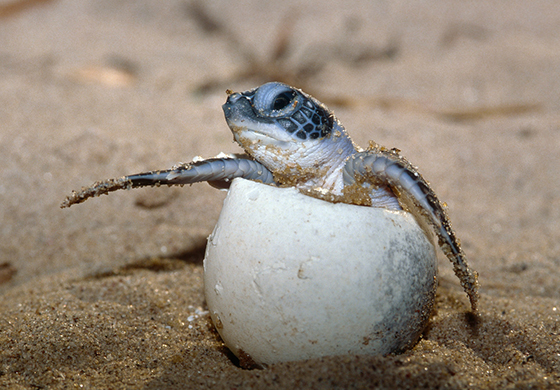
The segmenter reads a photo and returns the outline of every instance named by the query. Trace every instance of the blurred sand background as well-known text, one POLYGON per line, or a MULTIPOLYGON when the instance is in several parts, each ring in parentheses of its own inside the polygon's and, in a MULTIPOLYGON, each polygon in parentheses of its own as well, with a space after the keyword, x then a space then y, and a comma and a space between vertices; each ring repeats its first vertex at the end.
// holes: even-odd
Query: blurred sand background
POLYGON ((557 388, 560 384, 560 5, 556 0, 419 1, 276 1, 42 0, 0 0, 0 388, 419 388, 557 388), (225 89, 244 90, 272 80, 286 81, 311 93, 332 108, 358 144, 365 146, 370 138, 387 147, 398 147, 421 171, 449 207, 451 219, 473 267, 481 274, 481 318, 476 322, 466 314, 469 306, 449 263, 442 255, 436 312, 420 343, 411 351, 388 357, 347 356, 275 365, 264 370, 243 370, 228 353, 210 323, 202 292, 202 263, 205 241, 218 217, 225 194, 203 183, 189 187, 123 191, 63 210, 58 206, 68 193, 96 180, 167 167, 197 156, 211 157, 220 152, 239 152, 225 123, 220 105, 226 100, 225 89))

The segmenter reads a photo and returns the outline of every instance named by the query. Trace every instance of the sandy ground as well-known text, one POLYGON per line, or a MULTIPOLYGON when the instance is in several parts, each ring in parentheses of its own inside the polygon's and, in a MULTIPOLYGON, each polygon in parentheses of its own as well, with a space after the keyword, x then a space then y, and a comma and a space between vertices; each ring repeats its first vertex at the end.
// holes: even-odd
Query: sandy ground
POLYGON ((74 0, 1 0, 0 13, 0 388, 392 388, 560 388, 560 85, 560 6, 556 0, 421 1, 229 2, 74 0), (225 100, 224 89, 244 90, 274 79, 296 84, 331 106, 359 145, 370 139, 389 147, 397 147, 421 170, 450 209, 450 216, 472 265, 481 274, 481 318, 475 321, 467 315, 468 303, 446 259, 442 258, 436 311, 418 346, 403 354, 384 357, 346 356, 275 365, 263 370, 243 370, 228 353, 211 324, 202 292, 202 263, 205 241, 219 214, 224 194, 205 184, 182 188, 148 189, 117 193, 61 211, 59 204, 70 191, 97 180, 159 168, 224 151, 239 152, 224 121, 220 106, 225 100))

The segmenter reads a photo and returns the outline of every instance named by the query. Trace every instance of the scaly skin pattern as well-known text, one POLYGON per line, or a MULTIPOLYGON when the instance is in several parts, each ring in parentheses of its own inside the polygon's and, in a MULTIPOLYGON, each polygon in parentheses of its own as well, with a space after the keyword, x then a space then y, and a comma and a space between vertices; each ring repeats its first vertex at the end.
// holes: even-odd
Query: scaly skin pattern
POLYGON ((267 184, 276 184, 272 174, 269 170, 257 161, 251 159, 239 157, 224 157, 209 159, 180 165, 170 169, 153 171, 96 182, 89 187, 84 187, 79 191, 75 191, 62 202, 61 208, 69 207, 74 204, 84 203, 87 199, 119 190, 150 186, 173 185, 183 185, 206 181, 219 188, 227 188, 230 181, 234 178, 238 177, 261 182, 267 184))
POLYGON ((170 169, 147 172, 99 182, 72 194, 62 203, 61 207, 68 207, 94 197, 117 190, 148 186, 181 185, 205 181, 218 188, 227 188, 233 178, 243 178, 272 185, 298 188, 302 193, 332 202, 338 202, 399 210, 403 208, 433 227, 443 252, 453 264, 454 270, 470 300, 472 311, 476 313, 478 302, 478 284, 477 275, 468 265, 465 255, 453 230, 445 209, 428 183, 413 165, 400 155, 397 149, 387 149, 372 142, 367 150, 363 150, 355 146, 345 129, 326 106, 302 91, 281 83, 271 82, 249 91, 238 93, 228 92, 228 98, 223 107, 226 120, 236 141, 248 154, 241 156, 222 156, 181 165, 170 169))
POLYGON ((478 275, 468 265, 465 255, 453 230, 445 208, 427 182, 412 164, 401 155, 397 149, 389 150, 372 142, 367 151, 355 154, 351 156, 345 166, 343 174, 345 185, 349 187, 366 183, 375 183, 388 184, 395 194, 399 194, 399 200, 405 209, 409 210, 433 226, 440 246, 445 254, 453 264, 454 270, 469 298, 473 312, 477 312, 478 300, 478 275))

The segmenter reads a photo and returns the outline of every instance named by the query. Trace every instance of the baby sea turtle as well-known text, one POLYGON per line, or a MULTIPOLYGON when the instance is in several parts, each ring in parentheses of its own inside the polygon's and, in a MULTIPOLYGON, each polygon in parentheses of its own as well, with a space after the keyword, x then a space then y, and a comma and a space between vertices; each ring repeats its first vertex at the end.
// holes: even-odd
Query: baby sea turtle
POLYGON ((453 264, 454 270, 469 298, 473 312, 477 312, 478 296, 477 273, 469 268, 465 255, 453 230, 444 207, 417 168, 400 155, 398 149, 387 149, 373 142, 364 150, 355 145, 341 124, 327 107, 303 91, 278 82, 272 82, 242 93, 228 91, 228 98, 223 107, 225 117, 237 143, 246 151, 246 155, 221 156, 180 165, 170 169, 147 172, 99 182, 78 192, 74 191, 62 204, 62 208, 83 202, 89 198, 121 189, 165 185, 181 185, 206 181, 215 187, 228 188, 233 178, 242 178, 276 186, 295 187, 304 193, 327 201, 411 211, 421 222, 426 222, 434 228, 440 247, 453 264))

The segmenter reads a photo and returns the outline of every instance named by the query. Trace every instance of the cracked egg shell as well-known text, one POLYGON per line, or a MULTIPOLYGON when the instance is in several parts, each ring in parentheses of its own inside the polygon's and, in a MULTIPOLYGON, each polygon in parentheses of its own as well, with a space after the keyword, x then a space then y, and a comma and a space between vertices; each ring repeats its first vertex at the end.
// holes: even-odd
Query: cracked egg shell
POLYGON ((216 226, 208 241, 204 263, 205 296, 212 319, 224 342, 235 355, 249 356, 255 363, 264 365, 287 361, 295 361, 331 355, 359 354, 382 355, 408 348, 415 344, 426 325, 433 306, 436 286, 437 262, 433 243, 410 213, 370 207, 331 203, 304 195, 294 188, 278 188, 237 178, 231 186, 216 226))

